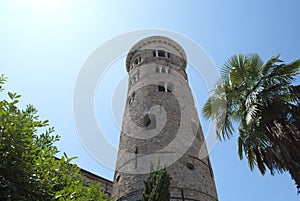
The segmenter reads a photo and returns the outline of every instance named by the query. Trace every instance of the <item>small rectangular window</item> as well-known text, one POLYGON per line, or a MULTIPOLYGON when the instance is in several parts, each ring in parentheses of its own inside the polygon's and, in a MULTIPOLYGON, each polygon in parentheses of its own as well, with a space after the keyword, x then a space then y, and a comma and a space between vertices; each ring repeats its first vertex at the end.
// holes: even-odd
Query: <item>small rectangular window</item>
POLYGON ((162 50, 158 50, 158 55, 156 56, 161 57, 165 57, 165 51, 162 50))
POLYGON ((137 57, 134 61, 134 64, 137 65, 139 64, 139 59, 137 57))
POLYGON ((156 57, 156 51, 154 49, 153 53, 153 57, 156 57))
POLYGON ((168 58, 169 58, 169 53, 167 52, 165 52, 165 57, 168 58))

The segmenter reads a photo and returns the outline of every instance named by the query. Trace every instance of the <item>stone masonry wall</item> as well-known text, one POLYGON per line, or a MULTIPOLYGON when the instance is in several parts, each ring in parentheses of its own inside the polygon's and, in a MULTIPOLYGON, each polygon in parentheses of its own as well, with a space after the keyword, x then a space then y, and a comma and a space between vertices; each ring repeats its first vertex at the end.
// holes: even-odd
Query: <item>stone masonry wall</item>
POLYGON ((118 201, 140 201, 143 189, 143 181, 150 169, 150 164, 156 164, 159 159, 161 165, 166 165, 168 171, 172 178, 170 189, 171 200, 218 201, 211 165, 208 157, 200 158, 199 153, 201 148, 206 149, 202 132, 197 112, 195 108, 192 93, 189 87, 187 77, 185 70, 187 58, 182 48, 175 42, 165 37, 157 36, 147 38, 137 43, 130 51, 127 57, 126 66, 129 76, 129 87, 127 100, 123 120, 118 157, 114 180, 113 193, 118 201))

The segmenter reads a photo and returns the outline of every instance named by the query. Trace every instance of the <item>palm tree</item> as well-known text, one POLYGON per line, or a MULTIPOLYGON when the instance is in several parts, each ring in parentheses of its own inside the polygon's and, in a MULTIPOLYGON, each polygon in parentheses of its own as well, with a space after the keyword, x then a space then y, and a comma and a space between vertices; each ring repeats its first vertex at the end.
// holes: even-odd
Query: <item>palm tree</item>
POLYGON ((265 63, 262 60, 256 53, 249 55, 235 55, 228 60, 224 65, 221 72, 221 77, 212 94, 206 102, 202 111, 206 119, 215 121, 216 134, 220 140, 225 140, 230 138, 234 132, 233 122, 237 122, 239 135, 238 140, 238 153, 241 159, 246 155, 251 171, 256 165, 261 173, 265 174, 267 168, 272 175, 276 172, 280 173, 288 171, 296 183, 299 194, 300 190, 300 110, 299 106, 300 100, 300 86, 293 86, 292 82, 296 79, 296 75, 299 74, 300 59, 286 65, 279 58, 279 56, 273 57, 265 63))

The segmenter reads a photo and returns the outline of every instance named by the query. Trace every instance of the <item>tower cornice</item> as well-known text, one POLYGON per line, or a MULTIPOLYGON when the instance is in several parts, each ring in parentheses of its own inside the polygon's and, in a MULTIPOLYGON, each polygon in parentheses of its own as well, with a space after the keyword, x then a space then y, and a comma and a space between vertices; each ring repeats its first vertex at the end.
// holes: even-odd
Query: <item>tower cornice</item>
POLYGON ((148 49, 156 50, 162 48, 168 48, 167 50, 165 49, 161 49, 167 51, 181 58, 182 60, 182 67, 184 71, 186 68, 187 62, 187 58, 186 54, 184 50, 178 43, 171 39, 164 36, 151 36, 141 40, 132 47, 129 52, 126 59, 126 68, 129 73, 130 69, 131 61, 132 60, 136 52, 139 51, 143 50, 148 49))

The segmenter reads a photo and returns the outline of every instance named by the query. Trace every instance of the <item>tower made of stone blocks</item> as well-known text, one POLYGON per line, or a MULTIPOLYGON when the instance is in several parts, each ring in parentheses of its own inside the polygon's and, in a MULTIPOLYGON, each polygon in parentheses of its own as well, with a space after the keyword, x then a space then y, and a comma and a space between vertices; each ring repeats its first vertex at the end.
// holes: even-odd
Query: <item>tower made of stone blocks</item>
POLYGON ((143 188, 143 181, 149 172, 151 166, 155 167, 159 165, 167 168, 168 172, 172 178, 170 188, 170 200, 218 201, 215 185, 213 173, 207 152, 201 127, 186 73, 187 57, 182 47, 177 43, 169 38, 162 36, 152 36, 141 40, 134 45, 130 50, 127 56, 126 63, 126 67, 129 77, 127 100, 123 119, 118 156, 114 178, 113 193, 117 201, 140 201, 142 196, 143 188))

